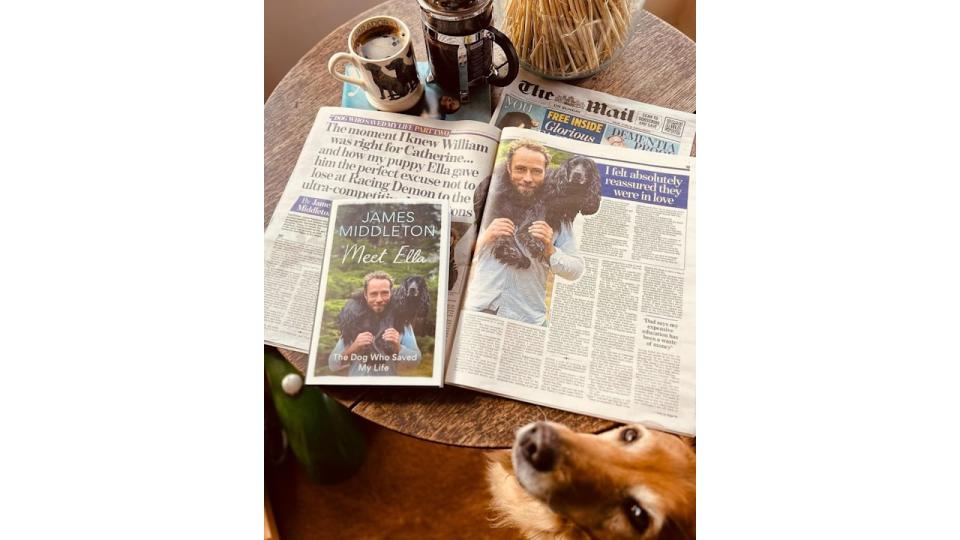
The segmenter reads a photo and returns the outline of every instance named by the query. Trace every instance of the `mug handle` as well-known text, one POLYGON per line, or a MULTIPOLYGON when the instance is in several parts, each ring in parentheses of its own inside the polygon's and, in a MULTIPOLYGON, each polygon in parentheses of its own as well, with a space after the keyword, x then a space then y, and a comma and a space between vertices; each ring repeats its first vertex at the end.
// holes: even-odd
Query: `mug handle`
POLYGON ((333 55, 328 62, 328 69, 333 77, 340 80, 357 86, 366 90, 366 83, 360 78, 350 76, 340 72, 336 69, 340 64, 346 62, 352 64, 358 73, 361 73, 362 68, 354 55, 347 53, 340 52, 333 55))
POLYGON ((487 31, 491 33, 496 44, 499 45, 507 57, 508 71, 506 75, 502 77, 498 74, 499 69, 503 64, 496 67, 488 78, 488 82, 494 86, 503 87, 508 85, 517 77, 519 70, 519 59, 514 46, 508 37, 494 27, 488 27, 487 31))

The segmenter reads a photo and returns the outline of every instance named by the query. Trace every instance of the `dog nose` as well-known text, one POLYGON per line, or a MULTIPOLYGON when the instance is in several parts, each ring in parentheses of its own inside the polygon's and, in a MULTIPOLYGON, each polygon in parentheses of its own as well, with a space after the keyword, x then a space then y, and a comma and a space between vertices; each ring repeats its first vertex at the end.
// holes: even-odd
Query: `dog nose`
POLYGON ((556 436, 554 430, 547 424, 543 422, 537 422, 521 436, 520 446, 523 457, 537 470, 543 472, 547 471, 553 468, 555 460, 555 453, 553 445, 556 436))

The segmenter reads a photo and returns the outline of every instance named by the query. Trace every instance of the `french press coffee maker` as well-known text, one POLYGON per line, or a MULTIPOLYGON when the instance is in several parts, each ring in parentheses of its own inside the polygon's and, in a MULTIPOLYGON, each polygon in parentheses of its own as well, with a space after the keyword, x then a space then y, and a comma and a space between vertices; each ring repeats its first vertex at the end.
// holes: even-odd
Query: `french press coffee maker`
POLYGON ((519 70, 519 61, 515 48, 505 35, 492 26, 493 0, 418 0, 421 10, 421 17, 431 72, 432 82, 436 82, 444 91, 459 97, 461 102, 469 102, 471 89, 483 84, 506 86, 516 78, 519 70), (493 66, 493 44, 498 45, 503 51, 507 61, 493 66), (501 76, 499 72, 504 65, 508 66, 506 75, 501 76))

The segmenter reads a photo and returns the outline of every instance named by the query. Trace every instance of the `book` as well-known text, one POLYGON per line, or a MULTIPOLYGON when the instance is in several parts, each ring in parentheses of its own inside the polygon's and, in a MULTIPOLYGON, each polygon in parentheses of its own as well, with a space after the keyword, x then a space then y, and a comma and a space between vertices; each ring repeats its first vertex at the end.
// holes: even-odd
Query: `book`
MULTIPOLYGON (((561 130, 567 138, 534 130, 465 120, 448 121, 357 109, 321 108, 265 234, 265 340, 274 345, 309 352, 315 321, 330 321, 317 302, 321 290, 330 291, 328 279, 320 286, 323 267, 339 253, 328 242, 335 223, 326 208, 343 199, 403 199, 448 202, 450 219, 446 273, 446 296, 442 312, 443 344, 443 383, 621 422, 635 422, 686 435, 695 435, 695 359, 696 203, 695 158, 668 152, 690 147, 693 123, 679 111, 664 116, 662 108, 622 100, 617 103, 625 118, 648 118, 655 114, 684 121, 674 141, 657 153, 605 144, 561 130)), ((584 129, 600 129, 595 120, 556 105, 545 119, 584 129)), ((325 375, 323 361, 312 361, 308 380, 325 375)), ((587 103, 578 88, 553 88, 587 103)), ((376 377, 357 377, 349 384, 369 384, 376 377)))
POLYGON ((446 202, 397 200, 384 201, 336 200, 332 203, 321 277, 307 370, 307 384, 375 385, 385 384, 442 386, 445 308, 449 230, 449 207, 446 202))
MULTIPOLYGON (((470 102, 462 103, 458 96, 448 94, 438 85, 431 82, 424 82, 429 80, 430 68, 428 62, 417 62, 417 70, 424 87, 424 93, 421 99, 415 106, 401 114, 446 120, 473 120, 487 123, 491 118, 492 105, 490 87, 485 85, 479 87, 472 92, 470 102)), ((368 101, 362 88, 344 82, 341 101, 342 107, 364 110, 376 110, 368 101)), ((348 76, 357 76, 354 68, 348 64, 345 68, 348 76)))

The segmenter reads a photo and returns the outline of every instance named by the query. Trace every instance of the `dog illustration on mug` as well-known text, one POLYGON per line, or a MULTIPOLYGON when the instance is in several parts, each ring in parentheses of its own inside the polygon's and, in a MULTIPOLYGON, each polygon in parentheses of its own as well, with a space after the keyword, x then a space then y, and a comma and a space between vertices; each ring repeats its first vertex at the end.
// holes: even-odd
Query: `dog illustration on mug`
POLYGON ((418 76, 412 48, 408 48, 407 53, 404 57, 396 59, 386 65, 386 68, 392 70, 396 75, 397 80, 404 86, 407 92, 412 91, 419 84, 419 80, 418 76))
POLYGON ((400 57, 385 65, 383 70, 380 66, 373 64, 364 64, 365 69, 369 71, 380 92, 380 98, 394 100, 405 96, 419 85, 419 80, 415 63, 412 56, 412 48, 408 48, 407 57, 400 57), (392 70, 396 76, 390 76, 385 70, 392 70))
POLYGON ((370 72, 374 82, 380 93, 381 99, 385 99, 396 100, 406 95, 407 90, 407 86, 399 80, 384 73, 379 65, 373 64, 365 64, 362 66, 370 72))

